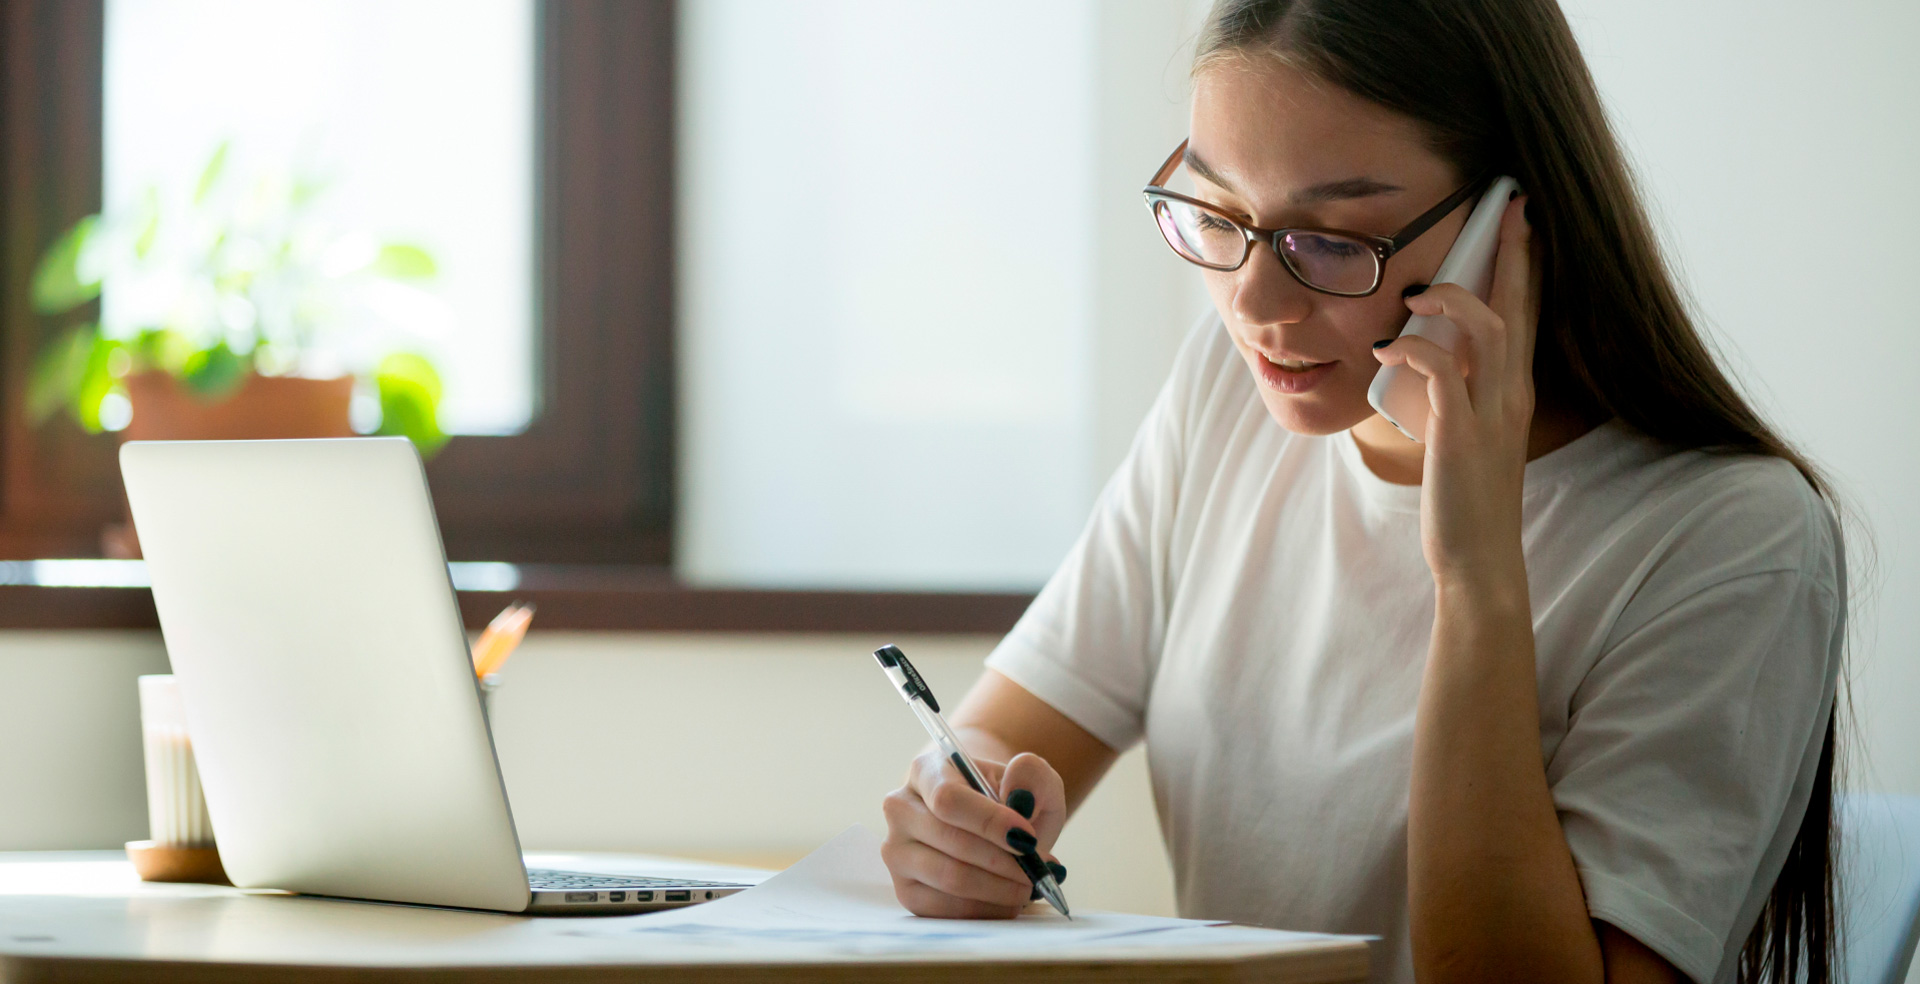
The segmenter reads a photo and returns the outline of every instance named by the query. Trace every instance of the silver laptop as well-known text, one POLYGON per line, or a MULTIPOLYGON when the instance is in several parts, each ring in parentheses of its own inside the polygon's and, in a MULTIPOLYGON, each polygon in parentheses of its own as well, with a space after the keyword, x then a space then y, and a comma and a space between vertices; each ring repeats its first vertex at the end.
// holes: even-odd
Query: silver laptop
POLYGON ((404 438, 280 441, 130 442, 121 449, 122 470, 173 670, 180 681, 191 736, 224 867, 236 885, 332 896, 517 912, 631 912, 690 904, 733 894, 745 884, 526 868, 488 728, 420 459, 404 438))

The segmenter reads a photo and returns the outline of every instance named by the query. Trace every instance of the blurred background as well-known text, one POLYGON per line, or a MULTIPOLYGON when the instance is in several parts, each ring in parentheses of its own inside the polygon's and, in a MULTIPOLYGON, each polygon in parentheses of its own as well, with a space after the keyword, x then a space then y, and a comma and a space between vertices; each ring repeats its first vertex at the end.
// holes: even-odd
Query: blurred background
MULTIPOLYGON (((888 640, 912 653, 941 693, 958 694, 1070 544, 1206 300, 1196 274, 1158 241, 1137 191, 1185 131, 1188 53, 1208 5, 1200 0, 698 0, 310 0, 0 0, 0 270, 0 850, 115 846, 146 831, 133 677, 167 665, 112 460, 117 441, 134 436, 248 436, 252 431, 406 434, 422 447, 470 626, 522 596, 541 611, 497 698, 497 741, 526 846, 684 853, 779 866, 856 821, 880 827, 879 802, 923 739, 865 655, 888 640), (568 793, 592 786, 596 808, 570 812, 568 793), (810 741, 798 769, 775 735, 810 741)), ((1920 523, 1906 506, 1920 483, 1920 440, 1904 432, 1905 367, 1920 356, 1909 283, 1920 219, 1920 71, 1903 47, 1920 29, 1920 7, 1891 0, 1842 0, 1809 10, 1780 0, 1569 0, 1564 4, 1687 285, 1736 373, 1758 402, 1851 493, 1876 549, 1860 541, 1853 665, 1853 786, 1920 794, 1920 605, 1920 523)), ((1171 883, 1137 751, 1104 783, 1060 845, 1081 905, 1171 912, 1171 883)))

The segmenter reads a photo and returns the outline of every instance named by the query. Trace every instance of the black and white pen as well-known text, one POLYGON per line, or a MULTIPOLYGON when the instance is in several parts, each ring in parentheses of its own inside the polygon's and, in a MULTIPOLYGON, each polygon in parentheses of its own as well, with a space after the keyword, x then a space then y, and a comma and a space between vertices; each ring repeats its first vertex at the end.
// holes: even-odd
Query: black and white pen
MULTIPOLYGON (((891 644, 874 651, 875 658, 943 753, 973 789, 998 803, 1002 800, 961 746, 957 737, 941 716, 938 703, 927 684, 900 649, 891 644)), ((1071 918, 1067 903, 1057 880, 1036 851, 1030 850, 1014 856, 1038 892, 1062 915, 1071 918)))

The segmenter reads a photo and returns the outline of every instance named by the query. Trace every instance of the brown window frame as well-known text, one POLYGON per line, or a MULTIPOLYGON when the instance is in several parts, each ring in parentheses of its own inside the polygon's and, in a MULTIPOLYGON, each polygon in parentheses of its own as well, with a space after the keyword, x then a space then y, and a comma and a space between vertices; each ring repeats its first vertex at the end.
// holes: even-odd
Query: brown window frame
MULTIPOLYGON (((673 0, 547 0, 539 4, 537 208, 540 411, 520 436, 456 438, 427 466, 448 555, 453 560, 503 560, 533 565, 516 596, 538 601, 545 628, 640 630, 1002 632, 1031 601, 1030 593, 864 592, 693 588, 671 577, 675 488, 673 0)), ((76 220, 100 208, 104 0, 0 0, 0 559, 98 556, 101 528, 124 514, 113 435, 87 435, 67 422, 29 428, 22 412, 24 380, 52 326, 32 314, 25 290, 41 251, 76 220)), ((149 592, 139 589, 0 586, 0 628, 146 628, 158 625, 149 592)), ((505 602, 499 593, 461 592, 467 623, 479 626, 505 602)))

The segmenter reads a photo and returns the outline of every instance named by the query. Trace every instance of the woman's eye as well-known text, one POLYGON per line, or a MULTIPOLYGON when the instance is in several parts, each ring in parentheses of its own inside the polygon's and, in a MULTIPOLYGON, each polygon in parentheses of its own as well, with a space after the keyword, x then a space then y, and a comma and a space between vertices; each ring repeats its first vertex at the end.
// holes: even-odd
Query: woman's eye
POLYGON ((1296 251, 1334 259, 1346 259, 1360 255, 1366 251, 1362 245, 1354 241, 1313 235, 1288 236, 1296 251))
POLYGON ((1233 224, 1217 216, 1202 211, 1198 216, 1196 224, 1199 229, 1205 232, 1213 233, 1230 231, 1236 229, 1233 224))

